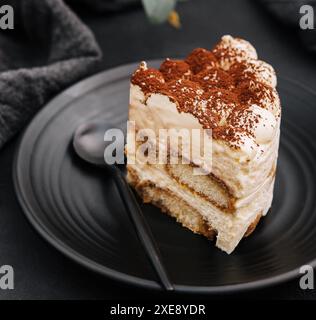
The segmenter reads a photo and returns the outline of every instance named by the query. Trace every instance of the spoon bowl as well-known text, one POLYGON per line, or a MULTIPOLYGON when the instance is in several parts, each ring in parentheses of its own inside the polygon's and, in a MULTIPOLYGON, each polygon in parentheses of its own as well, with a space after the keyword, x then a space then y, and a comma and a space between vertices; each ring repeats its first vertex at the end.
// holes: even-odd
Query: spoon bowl
POLYGON ((103 166, 107 165, 104 159, 104 151, 107 146, 111 143, 104 140, 104 136, 106 131, 114 127, 109 123, 96 120, 95 121, 91 121, 81 124, 77 129, 74 135, 73 141, 73 145, 75 150, 79 157, 88 162, 95 165, 103 166))

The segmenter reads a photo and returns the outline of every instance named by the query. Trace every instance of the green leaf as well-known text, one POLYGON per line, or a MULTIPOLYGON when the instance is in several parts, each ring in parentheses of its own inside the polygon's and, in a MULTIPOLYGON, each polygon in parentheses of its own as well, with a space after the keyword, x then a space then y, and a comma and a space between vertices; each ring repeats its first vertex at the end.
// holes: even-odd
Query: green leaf
POLYGON ((170 12, 175 8, 177 0, 142 0, 142 1, 145 11, 151 22, 156 23, 161 23, 165 22, 168 18, 170 12))

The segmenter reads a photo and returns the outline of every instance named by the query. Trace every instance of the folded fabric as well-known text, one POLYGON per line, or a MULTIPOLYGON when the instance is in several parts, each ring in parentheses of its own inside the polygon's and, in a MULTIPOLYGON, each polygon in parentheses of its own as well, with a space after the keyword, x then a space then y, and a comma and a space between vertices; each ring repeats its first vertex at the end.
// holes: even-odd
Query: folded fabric
POLYGON ((0 148, 29 121, 32 116, 50 99, 63 89, 94 71, 95 64, 101 59, 101 51, 92 33, 65 4, 62 0, 0 0, 0 5, 8 4, 14 8, 15 30, 5 30, 0 33, 0 148))
MULTIPOLYGON (((316 52, 316 29, 300 29, 300 19, 304 13, 300 13, 300 8, 304 5, 311 5, 316 13, 316 0, 261 0, 261 3, 275 16, 281 21, 288 26, 292 27, 297 30, 304 44, 308 50, 316 52)), ((315 15, 314 17, 315 24, 316 24, 315 15)))

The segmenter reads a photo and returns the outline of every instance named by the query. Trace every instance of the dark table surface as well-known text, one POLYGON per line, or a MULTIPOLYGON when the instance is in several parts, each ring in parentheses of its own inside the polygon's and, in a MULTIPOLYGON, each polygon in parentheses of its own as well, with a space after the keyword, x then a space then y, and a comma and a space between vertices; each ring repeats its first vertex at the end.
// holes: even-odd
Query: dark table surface
MULTIPOLYGON (((305 51, 294 31, 276 21, 253 0, 191 0, 180 4, 178 8, 181 15, 183 26, 181 30, 174 29, 167 25, 157 26, 149 24, 140 8, 109 15, 94 15, 79 9, 78 13, 94 32, 104 52, 104 57, 99 71, 130 62, 165 57, 181 56, 196 47, 210 48, 224 34, 232 34, 249 40, 256 47, 260 57, 273 65, 279 74, 296 80, 316 90, 316 56, 305 51)), ((12 180, 12 165, 18 137, 9 142, 0 153, 0 265, 9 264, 13 266, 15 271, 15 290, 0 290, 0 299, 105 299, 114 298, 131 299, 141 297, 145 299, 163 297, 159 292, 152 292, 127 286, 96 275, 73 263, 47 244, 32 228, 26 220, 16 198, 12 180)), ((278 286, 240 294, 220 296, 198 296, 194 298, 224 298, 314 299, 316 295, 313 290, 300 290, 298 279, 278 286)), ((171 298, 178 297, 191 298, 192 296, 182 296, 171 294, 171 298)))

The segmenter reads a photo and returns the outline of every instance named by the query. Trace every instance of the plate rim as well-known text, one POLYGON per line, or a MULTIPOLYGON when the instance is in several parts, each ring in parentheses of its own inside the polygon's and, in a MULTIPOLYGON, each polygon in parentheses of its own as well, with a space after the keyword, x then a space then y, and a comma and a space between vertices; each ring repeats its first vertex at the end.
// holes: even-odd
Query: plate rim
MULTIPOLYGON (((27 134, 32 131, 33 127, 46 112, 51 104, 56 104, 59 100, 64 101, 61 108, 65 107, 66 103, 82 96, 91 89, 97 87, 91 83, 113 74, 117 80, 118 76, 117 73, 121 74, 127 69, 135 68, 140 63, 135 62, 104 70, 81 80, 59 93, 47 103, 43 107, 32 119, 23 132, 16 147, 13 163, 13 182, 16 196, 26 218, 30 224, 42 238, 58 251, 71 260, 91 271, 123 283, 157 291, 162 291, 163 289, 157 281, 145 279, 140 277, 127 274, 100 264, 90 259, 74 250, 51 232, 36 217, 27 198, 23 196, 23 192, 19 179, 18 166, 20 159, 22 146, 27 134)), ((299 267, 287 272, 262 279, 248 282, 218 286, 208 286, 182 285, 174 284, 175 292, 201 294, 227 294, 265 288, 274 285, 280 284, 299 277, 299 267)), ((280 76, 277 77, 300 87, 316 98, 316 92, 311 88, 287 77, 280 76)), ((148 60, 148 64, 158 64, 162 59, 148 60)), ((316 267, 316 257, 308 263, 314 268, 316 267)))

